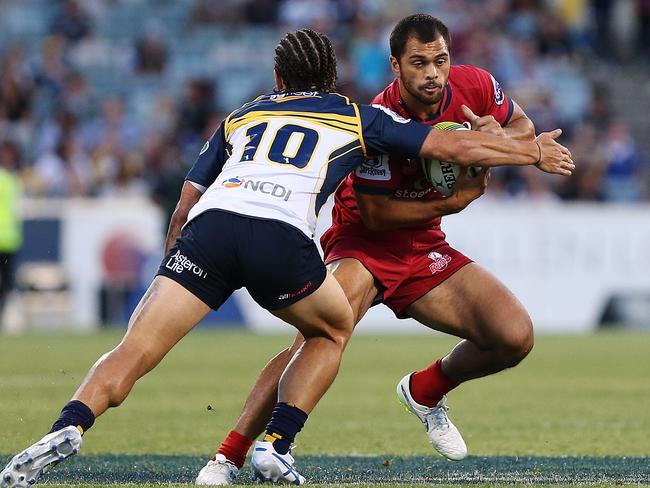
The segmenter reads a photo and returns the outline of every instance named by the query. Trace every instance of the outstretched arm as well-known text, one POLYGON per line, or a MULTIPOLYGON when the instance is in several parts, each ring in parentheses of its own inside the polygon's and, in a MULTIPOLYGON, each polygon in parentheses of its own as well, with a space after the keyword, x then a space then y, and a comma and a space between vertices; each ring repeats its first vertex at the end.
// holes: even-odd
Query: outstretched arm
POLYGON ((520 141, 472 131, 440 131, 433 129, 428 134, 420 150, 419 155, 426 158, 437 159, 457 164, 461 166, 475 166, 486 167, 515 165, 519 166, 536 165, 545 172, 566 175, 570 175, 575 168, 569 150, 555 141, 562 132, 559 128, 551 132, 544 132, 532 141, 520 141))
POLYGON ((523 141, 476 131, 440 131, 401 117, 384 107, 374 106, 359 106, 362 117, 365 146, 376 154, 399 154, 409 157, 417 156, 449 162, 464 166, 480 166, 480 167, 537 165, 542 171, 564 175, 570 175, 574 167, 570 151, 555 141, 562 132, 559 128, 551 132, 544 132, 533 140, 523 141))

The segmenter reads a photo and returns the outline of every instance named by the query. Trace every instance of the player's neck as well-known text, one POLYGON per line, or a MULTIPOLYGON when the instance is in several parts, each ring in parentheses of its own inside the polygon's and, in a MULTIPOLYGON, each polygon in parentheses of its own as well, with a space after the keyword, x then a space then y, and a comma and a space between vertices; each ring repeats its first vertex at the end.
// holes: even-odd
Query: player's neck
POLYGON ((400 96, 405 105, 407 110, 411 117, 422 120, 426 120, 438 112, 442 103, 442 99, 433 105, 429 104, 424 104, 408 92, 404 87, 401 80, 398 80, 400 96))

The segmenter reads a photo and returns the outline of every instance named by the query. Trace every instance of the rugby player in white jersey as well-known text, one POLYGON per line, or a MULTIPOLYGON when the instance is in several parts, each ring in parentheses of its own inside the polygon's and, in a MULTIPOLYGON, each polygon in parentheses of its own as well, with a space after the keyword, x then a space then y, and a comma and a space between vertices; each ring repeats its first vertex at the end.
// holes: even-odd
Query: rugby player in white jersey
POLYGON ((336 63, 333 47, 325 35, 306 29, 285 35, 276 48, 275 68, 276 92, 260 97, 230 114, 204 147, 183 188, 180 205, 192 202, 187 224, 163 260, 156 276, 130 319, 128 329, 120 344, 97 360, 46 436, 14 457, 0 475, 1 488, 30 487, 44 471, 79 451, 83 435, 108 408, 120 406, 137 380, 155 367, 173 346, 212 309, 217 309, 234 290, 244 286, 259 304, 298 329, 306 340, 284 372, 278 386, 278 398, 263 441, 257 441, 251 464, 258 479, 302 484, 305 480, 295 468, 289 447, 314 407, 335 378, 343 351, 354 327, 351 309, 337 281, 328 273, 311 238, 320 207, 342 179, 368 156, 389 153, 440 159, 466 166, 523 165, 537 164, 557 174, 570 174, 574 167, 568 150, 554 141, 557 134, 544 133, 533 142, 507 141, 491 135, 436 131, 383 109, 355 104, 335 93, 336 63))

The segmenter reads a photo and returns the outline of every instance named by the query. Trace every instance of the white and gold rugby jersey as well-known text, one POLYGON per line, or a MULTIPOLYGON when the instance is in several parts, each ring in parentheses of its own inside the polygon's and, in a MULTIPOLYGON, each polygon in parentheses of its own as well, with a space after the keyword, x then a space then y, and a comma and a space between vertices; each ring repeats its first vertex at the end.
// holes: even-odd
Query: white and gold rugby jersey
POLYGON ((360 105, 350 102, 348 98, 334 93, 312 92, 288 92, 261 96, 231 113, 205 145, 186 179, 208 189, 190 212, 188 221, 207 210, 219 209, 250 216, 278 220, 291 224, 312 238, 319 210, 344 177, 362 163, 365 157, 383 153, 392 153, 413 157, 417 155, 430 128, 416 122, 402 118, 385 108, 360 105))

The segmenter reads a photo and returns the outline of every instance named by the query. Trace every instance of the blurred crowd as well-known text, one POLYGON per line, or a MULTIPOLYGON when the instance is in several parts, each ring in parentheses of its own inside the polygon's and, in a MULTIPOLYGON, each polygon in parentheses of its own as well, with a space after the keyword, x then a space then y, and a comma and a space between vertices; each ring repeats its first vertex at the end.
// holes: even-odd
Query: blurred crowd
POLYGON ((393 78, 388 65, 388 34, 397 20, 413 12, 427 12, 440 18, 451 28, 453 64, 473 64, 489 70, 535 122, 538 131, 563 127, 563 142, 572 149, 578 169, 571 179, 552 177, 530 168, 495 172, 488 194, 494 198, 639 202, 650 200, 648 159, 630 131, 631 121, 612 104, 612 77, 601 76, 626 65, 647 71, 650 61, 650 0, 629 1, 587 0, 291 0, 7 0, 0 5, 0 166, 19 172, 27 195, 53 197, 150 196, 170 210, 175 203, 184 174, 223 116, 250 98, 272 89, 273 48, 283 33, 290 29, 307 26, 326 32, 334 41, 338 57, 340 91, 360 102, 367 102, 393 78), (625 20, 630 28, 620 29, 620 18, 625 20))

